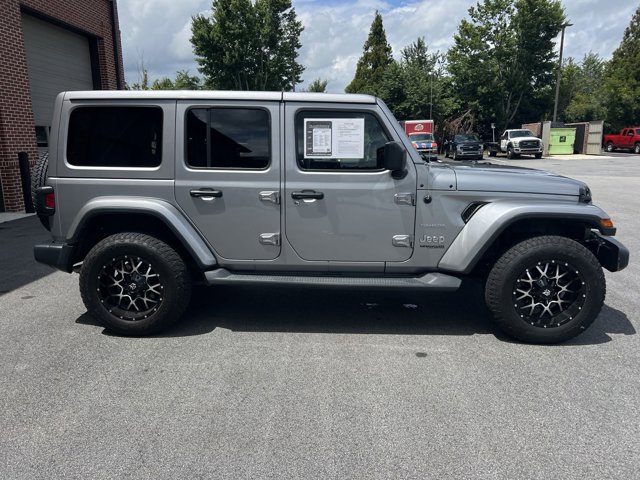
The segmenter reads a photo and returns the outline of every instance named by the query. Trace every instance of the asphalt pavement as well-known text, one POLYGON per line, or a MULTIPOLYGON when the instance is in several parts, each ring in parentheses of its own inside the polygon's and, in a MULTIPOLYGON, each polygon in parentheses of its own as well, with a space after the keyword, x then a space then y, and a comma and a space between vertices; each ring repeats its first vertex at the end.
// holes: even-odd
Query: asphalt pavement
POLYGON ((592 188, 595 202, 610 213, 619 230, 617 237, 631 249, 631 263, 625 271, 608 275, 607 303, 595 324, 580 337, 558 346, 531 346, 507 340, 492 325, 477 284, 467 283, 460 292, 445 294, 249 288, 198 289, 184 321, 163 335, 149 338, 125 338, 107 334, 85 311, 78 292, 78 275, 51 271, 31 260, 31 245, 48 236, 33 217, 0 224, 0 468, 1 479, 67 478, 202 479, 633 479, 640 470, 640 336, 639 264, 640 156, 609 160, 499 159, 495 162, 545 169, 585 180, 592 188))

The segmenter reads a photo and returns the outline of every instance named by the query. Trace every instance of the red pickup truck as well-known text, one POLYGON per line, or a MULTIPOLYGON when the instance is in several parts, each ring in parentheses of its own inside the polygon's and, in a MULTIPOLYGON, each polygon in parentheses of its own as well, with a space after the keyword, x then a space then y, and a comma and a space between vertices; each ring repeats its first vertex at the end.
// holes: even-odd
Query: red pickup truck
POLYGON ((612 152, 617 149, 626 149, 633 150, 635 154, 640 154, 640 127, 631 127, 622 129, 619 135, 605 135, 603 142, 607 152, 612 152))

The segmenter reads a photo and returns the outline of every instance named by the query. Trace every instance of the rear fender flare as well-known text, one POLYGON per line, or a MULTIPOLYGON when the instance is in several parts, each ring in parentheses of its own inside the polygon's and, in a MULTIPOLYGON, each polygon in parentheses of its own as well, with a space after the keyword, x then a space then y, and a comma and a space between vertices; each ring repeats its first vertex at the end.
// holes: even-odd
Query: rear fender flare
POLYGON ((79 211, 69 229, 66 243, 76 243, 85 225, 94 217, 101 214, 133 213, 150 215, 162 221, 175 235, 185 248, 191 255, 200 268, 209 268, 217 265, 217 261, 211 249, 203 239, 201 235, 196 229, 176 207, 166 201, 144 198, 99 197, 90 201, 79 211))

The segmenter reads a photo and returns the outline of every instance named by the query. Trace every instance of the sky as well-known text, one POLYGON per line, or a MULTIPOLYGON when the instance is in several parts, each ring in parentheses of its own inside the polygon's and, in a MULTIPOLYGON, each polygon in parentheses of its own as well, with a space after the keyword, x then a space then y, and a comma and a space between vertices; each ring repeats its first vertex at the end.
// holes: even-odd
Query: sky
MULTIPOLYGON (((293 6, 304 27, 301 37, 302 46, 298 60, 304 67, 302 89, 317 78, 329 80, 327 91, 340 93, 352 79, 376 9, 381 12, 388 42, 392 46, 394 57, 398 58, 401 49, 420 37, 424 37, 431 51, 445 51, 453 44, 453 37, 461 20, 468 17, 468 9, 477 2, 470 0, 423 0, 405 1, 359 0, 349 1, 327 0, 293 0, 293 6)), ((139 82, 142 63, 147 69, 151 80, 162 77, 173 78, 178 70, 188 70, 191 75, 199 75, 189 39, 191 16, 201 13, 210 14, 211 0, 117 0, 126 80, 129 84, 139 82)), ((591 50, 607 60, 619 44, 634 12, 640 5, 639 0, 564 0, 565 13, 573 26, 566 28, 563 58, 572 57, 578 60, 591 50)))

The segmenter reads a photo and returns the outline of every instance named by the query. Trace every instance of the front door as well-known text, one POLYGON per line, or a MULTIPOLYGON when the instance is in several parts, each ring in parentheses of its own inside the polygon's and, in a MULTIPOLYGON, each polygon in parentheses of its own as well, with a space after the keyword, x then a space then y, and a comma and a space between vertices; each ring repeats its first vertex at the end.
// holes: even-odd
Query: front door
POLYGON ((177 115, 177 127, 176 142, 176 170, 175 193, 177 202, 220 257, 235 260, 270 260, 280 255, 280 142, 278 137, 280 114, 279 102, 269 102, 245 104, 241 102, 220 101, 216 102, 178 102, 177 115))
POLYGON ((399 140, 385 126, 374 105, 368 104, 334 106, 329 110, 325 104, 299 103, 286 103, 285 110, 286 135, 284 207, 287 240, 300 257, 306 260, 352 262, 398 262, 406 260, 412 256, 415 215, 416 169, 410 158, 407 163, 407 175, 402 178, 393 178, 390 172, 382 167, 378 149, 390 141, 399 140))

